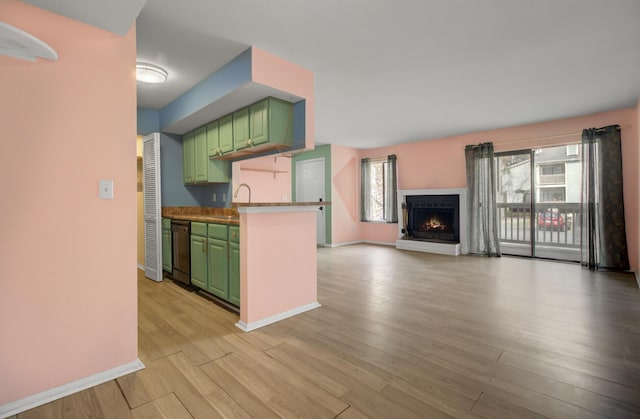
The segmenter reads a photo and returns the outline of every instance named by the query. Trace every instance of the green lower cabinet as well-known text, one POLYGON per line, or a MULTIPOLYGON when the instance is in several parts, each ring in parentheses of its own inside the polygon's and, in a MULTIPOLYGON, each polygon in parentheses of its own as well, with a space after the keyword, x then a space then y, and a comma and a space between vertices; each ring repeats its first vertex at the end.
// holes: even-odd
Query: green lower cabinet
POLYGON ((207 291, 223 299, 228 300, 229 298, 228 293, 229 289, 228 278, 228 242, 221 240, 208 238, 208 253, 207 257, 208 261, 208 272, 207 291))
POLYGON ((208 292, 237 306, 240 304, 240 272, 239 227, 213 223, 191 222, 191 283, 196 286, 208 292))
POLYGON ((206 247, 207 238, 201 236, 191 235, 190 243, 191 261, 191 283, 196 286, 202 289, 207 289, 207 259, 206 255, 207 245, 206 247))
POLYGON ((172 233, 170 229, 164 229, 163 227, 162 234, 162 264, 163 270, 168 272, 172 272, 172 233))
POLYGON ((229 244, 229 264, 228 269, 229 277, 229 301, 236 306, 240 306, 240 248, 238 243, 230 241, 229 244))

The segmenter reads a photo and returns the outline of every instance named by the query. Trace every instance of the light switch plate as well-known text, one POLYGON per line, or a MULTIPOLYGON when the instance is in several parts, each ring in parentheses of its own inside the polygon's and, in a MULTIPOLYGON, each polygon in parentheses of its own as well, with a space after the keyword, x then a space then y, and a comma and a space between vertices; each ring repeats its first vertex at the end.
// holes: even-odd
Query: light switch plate
POLYGON ((114 197, 113 184, 113 180, 100 180, 99 183, 99 198, 102 199, 113 199, 114 197))

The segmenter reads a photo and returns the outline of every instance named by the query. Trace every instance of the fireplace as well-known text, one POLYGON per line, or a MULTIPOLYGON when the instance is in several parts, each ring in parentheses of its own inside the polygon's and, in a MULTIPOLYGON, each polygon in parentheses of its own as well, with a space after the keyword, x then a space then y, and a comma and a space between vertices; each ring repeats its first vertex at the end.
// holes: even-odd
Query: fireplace
POLYGON ((431 241, 443 243, 460 243, 460 236, 459 195, 414 195, 406 196, 407 223, 406 228, 406 238, 416 240, 431 241))
POLYGON ((456 188, 446 189, 398 189, 398 213, 402 215, 402 222, 398 222, 398 238, 396 242, 396 249, 433 253, 455 256, 468 254, 467 237, 467 188, 456 188))

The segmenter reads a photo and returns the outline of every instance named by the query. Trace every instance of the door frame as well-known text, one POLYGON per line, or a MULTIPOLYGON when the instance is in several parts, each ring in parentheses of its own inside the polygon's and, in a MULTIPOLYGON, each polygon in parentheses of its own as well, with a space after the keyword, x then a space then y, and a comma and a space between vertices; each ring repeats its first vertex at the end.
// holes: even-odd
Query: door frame
MULTIPOLYGON (((322 200, 326 200, 326 158, 324 157, 315 158, 295 161, 295 188, 296 200, 298 201, 300 196, 299 192, 302 185, 299 174, 300 173, 298 168, 300 164, 314 163, 321 162, 322 164, 322 174, 321 178, 322 184, 322 200)), ((322 218, 323 228, 318 230, 322 232, 322 236, 317 236, 317 245, 322 247, 326 246, 326 241, 327 215, 326 206, 321 206, 318 208, 322 210, 322 218)))

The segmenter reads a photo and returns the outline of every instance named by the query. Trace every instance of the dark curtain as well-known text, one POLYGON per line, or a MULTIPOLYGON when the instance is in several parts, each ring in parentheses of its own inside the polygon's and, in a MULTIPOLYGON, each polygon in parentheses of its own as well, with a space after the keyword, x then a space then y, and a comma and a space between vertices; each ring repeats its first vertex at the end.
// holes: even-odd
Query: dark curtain
POLYGON ((388 223, 398 223, 397 192, 397 155, 388 155, 387 158, 385 183, 385 221, 388 223))
POLYGON ((493 143, 488 142, 477 145, 468 145, 465 149, 467 183, 468 187, 469 253, 490 256, 500 256, 500 250, 496 210, 496 181, 494 157, 493 143))
POLYGON ((592 270, 598 269, 607 270, 629 270, 624 213, 622 166, 621 145, 621 134, 619 125, 615 125, 597 129, 593 128, 583 130, 582 137, 582 156, 583 160, 582 169, 582 208, 581 227, 582 265, 592 270))

